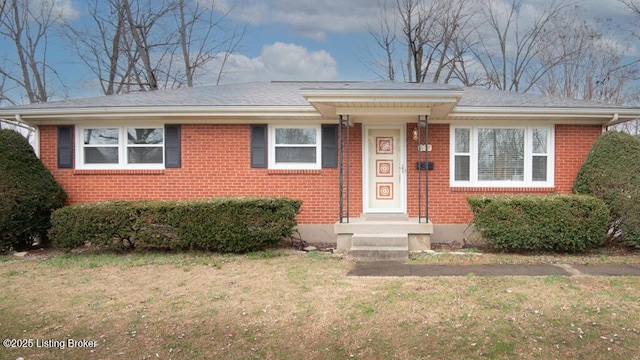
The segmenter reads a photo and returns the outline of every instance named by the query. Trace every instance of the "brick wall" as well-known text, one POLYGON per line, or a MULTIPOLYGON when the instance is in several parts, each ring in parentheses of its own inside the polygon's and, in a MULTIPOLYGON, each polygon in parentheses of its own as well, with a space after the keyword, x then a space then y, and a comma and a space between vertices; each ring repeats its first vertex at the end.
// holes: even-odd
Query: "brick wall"
POLYGON ((555 131, 556 135, 555 148, 555 183, 556 191, 562 193, 570 193, 577 174, 592 146, 602 133, 602 126, 588 126, 556 125, 555 131))
MULTIPOLYGON (((191 199, 225 195, 268 196, 291 197, 304 201, 298 220, 302 223, 332 223, 338 221, 338 168, 331 168, 319 170, 289 171, 250 168, 250 125, 182 125, 182 167, 177 169, 155 170, 78 170, 57 168, 56 141, 56 126, 41 126, 41 158, 68 194, 68 203, 108 200, 171 199, 191 199)), ((352 176, 352 183, 360 180, 357 176, 352 176)), ((357 198, 358 194, 354 192, 353 197, 357 198)), ((361 166, 354 161, 354 166, 361 166)))
MULTIPOLYGON (((431 221, 435 224, 462 224, 467 223, 472 219, 466 199, 470 195, 483 194, 487 195, 504 194, 542 194, 555 192, 560 193, 570 193, 577 173, 593 144, 601 133, 601 126, 561 125, 555 125, 555 188, 450 188, 449 183, 449 124, 430 124, 429 129, 429 142, 433 148, 429 155, 429 161, 434 162, 434 170, 429 171, 429 213, 431 221)), ((407 140, 409 145, 408 158, 409 168, 408 179, 408 208, 410 216, 417 216, 417 209, 418 199, 416 189, 417 185, 417 171, 414 166, 418 155, 414 150, 417 144, 409 135, 407 140)), ((407 133, 411 134, 415 124, 407 124, 407 133)))
MULTIPOLYGON (((224 195, 269 196, 285 196, 303 200, 304 204, 298 219, 301 224, 329 224, 337 221, 339 212, 338 168, 297 171, 258 169, 250 168, 249 125, 182 125, 182 168, 161 170, 78 170, 57 168, 56 126, 40 126, 41 159, 68 193, 68 203, 108 200, 171 199, 191 199, 224 195)), ((429 215, 434 224, 467 223, 471 217, 465 197, 474 194, 521 193, 570 192, 573 181, 592 144, 601 133, 600 126, 581 126, 557 125, 555 133, 555 189, 452 189, 449 185, 449 124, 431 124, 429 128, 429 142, 433 147, 428 160, 434 163, 435 169, 429 172, 429 215)), ((362 213, 362 125, 357 123, 350 129, 349 180, 349 214, 354 218, 362 213)), ((407 128, 407 184, 408 194, 407 205, 410 216, 418 216, 418 171, 415 166, 418 161, 417 142, 411 138, 416 123, 408 123, 407 128)), ((345 182, 347 161, 345 158, 345 182)))

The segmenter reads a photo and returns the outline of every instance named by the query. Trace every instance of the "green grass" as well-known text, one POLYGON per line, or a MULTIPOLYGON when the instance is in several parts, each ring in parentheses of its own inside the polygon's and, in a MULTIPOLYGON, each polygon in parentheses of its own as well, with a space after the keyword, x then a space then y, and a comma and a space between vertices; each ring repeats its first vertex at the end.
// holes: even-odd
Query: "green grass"
MULTIPOLYGON (((350 260, 322 253, 308 254, 284 250, 272 250, 266 254, 223 255, 203 253, 144 253, 66 254, 47 258, 0 261, 0 323, 4 337, 63 339, 70 337, 99 341, 96 349, 0 349, 0 358, 51 359, 122 358, 223 359, 463 359, 637 359, 640 346, 640 329, 636 320, 640 317, 639 279, 634 277, 483 277, 473 276, 432 278, 350 277, 346 275, 355 264, 350 260)), ((479 255, 463 256, 470 263, 479 255)))

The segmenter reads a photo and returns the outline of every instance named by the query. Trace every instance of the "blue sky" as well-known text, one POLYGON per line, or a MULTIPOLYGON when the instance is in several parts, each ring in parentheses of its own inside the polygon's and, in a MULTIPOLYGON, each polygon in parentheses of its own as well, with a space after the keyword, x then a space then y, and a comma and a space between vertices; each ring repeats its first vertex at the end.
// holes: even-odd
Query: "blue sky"
MULTIPOLYGON (((214 1, 220 10, 226 10, 235 5, 231 20, 248 25, 242 48, 228 63, 229 74, 224 82, 266 81, 275 80, 376 80, 376 74, 367 67, 371 60, 366 48, 374 48, 372 40, 366 31, 366 24, 375 22, 378 16, 377 0, 197 0, 204 3, 214 1)), ((99 88, 92 83, 92 74, 82 68, 74 59, 73 53, 62 44, 51 43, 49 51, 49 61, 59 71, 68 91, 58 91, 59 97, 73 97, 100 95, 99 88)), ((616 25, 627 20, 623 17, 628 11, 616 0, 576 0, 583 8, 583 16, 590 18, 598 17, 616 25)), ((57 0, 69 16, 78 24, 86 19, 86 0, 57 0)), ((533 9, 546 0, 523 0, 524 4, 533 9)), ((5 42, 0 49, 1 57, 11 56, 5 42)), ((207 84, 211 80, 203 79, 201 84, 207 84)))

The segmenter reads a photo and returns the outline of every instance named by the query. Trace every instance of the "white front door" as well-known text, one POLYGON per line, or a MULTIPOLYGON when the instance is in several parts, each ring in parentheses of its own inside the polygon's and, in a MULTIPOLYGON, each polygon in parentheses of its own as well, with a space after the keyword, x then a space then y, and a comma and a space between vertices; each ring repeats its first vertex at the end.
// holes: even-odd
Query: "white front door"
POLYGON ((364 209, 366 213, 406 213, 406 195, 405 166, 406 162, 405 149, 405 131, 403 126, 366 126, 363 141, 364 145, 363 158, 364 170, 363 193, 364 209))

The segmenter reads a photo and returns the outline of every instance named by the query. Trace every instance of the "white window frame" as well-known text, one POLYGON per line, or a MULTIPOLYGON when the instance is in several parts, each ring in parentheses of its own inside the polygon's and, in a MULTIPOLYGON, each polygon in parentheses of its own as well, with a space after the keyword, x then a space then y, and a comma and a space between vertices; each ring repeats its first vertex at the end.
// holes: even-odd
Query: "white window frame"
POLYGON ((165 151, 166 137, 164 124, 156 124, 124 125, 96 126, 86 125, 76 126, 76 144, 75 148, 76 162, 76 169, 87 170, 111 170, 120 169, 143 170, 147 169, 152 170, 165 169, 165 151), (128 147, 138 147, 143 145, 134 145, 126 143, 127 135, 129 129, 148 129, 151 128, 158 128, 163 130, 163 140, 162 145, 155 144, 145 145, 144 147, 162 147, 162 162, 151 164, 132 164, 128 163, 128 147), (85 147, 118 147, 118 158, 119 162, 116 164, 85 164, 84 151, 85 147), (118 145, 104 145, 86 146, 84 143, 84 131, 88 129, 118 129, 118 145))
POLYGON ((465 125, 451 124, 450 129, 450 187, 475 187, 498 188, 549 188, 554 187, 555 173, 554 175, 555 161, 554 151, 555 143, 554 125, 548 125, 510 126, 512 125, 486 123, 488 124, 465 125), (502 181, 478 180, 478 143, 479 129, 525 129, 524 181, 502 181), (455 181, 455 155, 467 155, 455 153, 455 129, 470 129, 470 181, 455 181), (533 155, 538 156, 542 154, 533 154, 533 129, 546 129, 548 134, 547 143, 547 181, 533 181, 533 155))
POLYGON ((268 128, 268 169, 297 170, 314 170, 322 168, 322 138, 321 125, 302 125, 280 124, 270 124, 268 128), (287 147, 285 146, 296 147, 316 147, 316 163, 298 163, 294 162, 278 163, 276 161, 275 151, 276 147, 287 147), (303 129, 316 129, 316 144, 304 144, 276 145, 276 129, 284 129, 290 128, 303 129))

